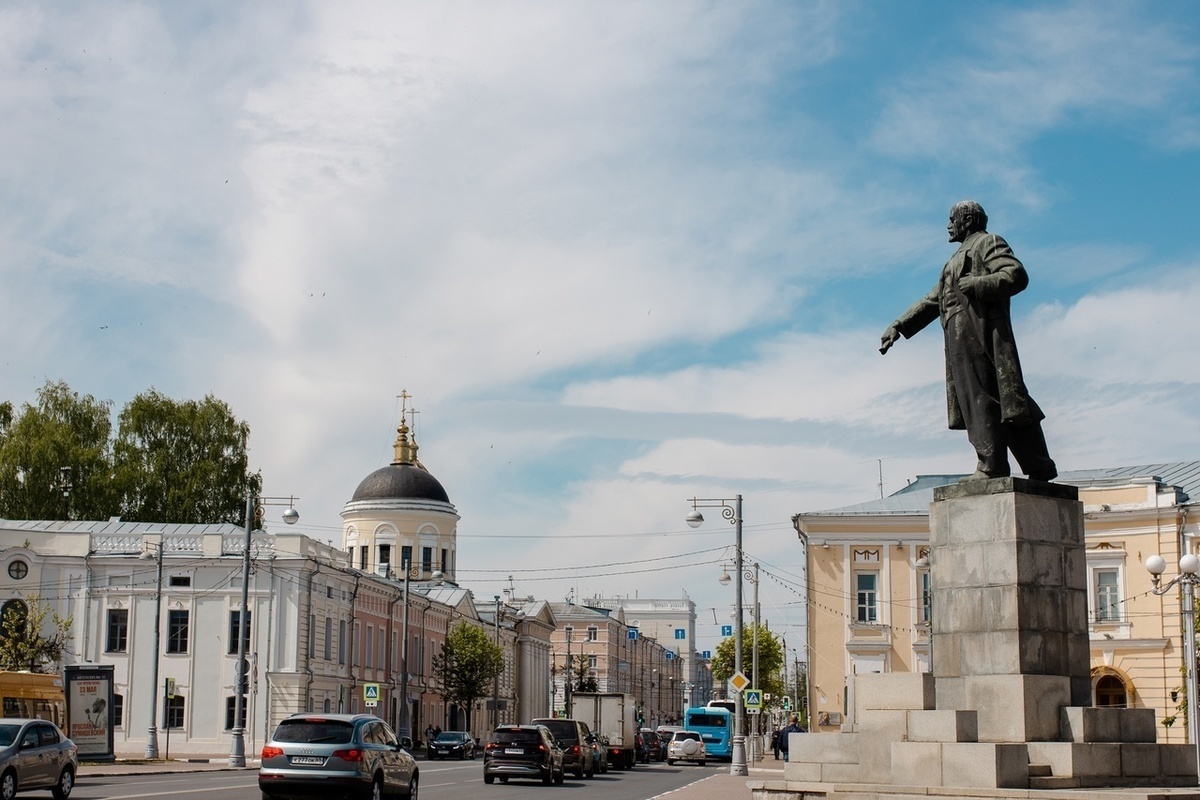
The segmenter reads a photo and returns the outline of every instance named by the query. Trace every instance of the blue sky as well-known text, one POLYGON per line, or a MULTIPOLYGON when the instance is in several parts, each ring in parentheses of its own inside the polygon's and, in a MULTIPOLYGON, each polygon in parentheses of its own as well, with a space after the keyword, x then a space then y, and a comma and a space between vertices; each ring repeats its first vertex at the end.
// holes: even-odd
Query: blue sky
POLYGON ((151 386, 178 399, 218 395, 251 425, 252 464, 264 472, 266 493, 299 495, 303 530, 321 539, 340 539, 340 510, 361 478, 390 460, 402 389, 414 394, 421 456, 460 510, 460 580, 486 597, 512 580, 517 591, 558 600, 570 592, 694 598, 700 609, 701 646, 713 645, 733 596, 715 580, 733 534, 715 511, 697 532, 683 525, 688 498, 745 496, 746 552, 783 577, 762 582, 764 613, 779 630, 797 624, 800 561, 791 514, 869 500, 923 473, 970 472, 974 459, 963 434, 945 430, 940 337, 931 329, 880 358, 877 339, 888 323, 930 287, 951 250, 943 229, 952 202, 977 198, 1028 268, 1032 283, 1012 306, 1028 385, 1047 413, 1046 438, 1062 470, 1200 458, 1194 342, 1200 339, 1200 256, 1194 235, 1200 167, 1200 8, 1191 2, 879 3, 767 2, 120 3, 7 3, 0 7, 0 268, 1 398, 28 402, 48 378, 121 406, 151 386))

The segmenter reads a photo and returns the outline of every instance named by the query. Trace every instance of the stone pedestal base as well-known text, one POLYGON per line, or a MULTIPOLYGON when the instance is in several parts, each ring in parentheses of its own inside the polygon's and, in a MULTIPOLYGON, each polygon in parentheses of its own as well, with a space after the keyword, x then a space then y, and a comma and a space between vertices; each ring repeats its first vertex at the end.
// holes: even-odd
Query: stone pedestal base
POLYGON ((938 787, 939 796, 1012 790, 1197 785, 1196 751, 1188 745, 1156 745, 1154 712, 1149 709, 1091 709, 1083 514, 1075 488, 1006 478, 939 488, 931 508, 932 654, 935 675, 893 673, 854 676, 852 716, 841 734, 791 734, 784 786, 755 792, 755 797, 895 797, 916 793, 911 787, 938 787), (834 785, 854 786, 842 795, 828 788, 834 785))

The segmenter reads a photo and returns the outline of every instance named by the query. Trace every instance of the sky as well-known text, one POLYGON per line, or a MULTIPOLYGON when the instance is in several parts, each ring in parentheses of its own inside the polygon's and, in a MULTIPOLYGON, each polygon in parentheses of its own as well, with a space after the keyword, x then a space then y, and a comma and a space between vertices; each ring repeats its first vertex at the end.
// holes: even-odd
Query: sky
POLYGON ((715 508, 695 531, 683 522, 693 497, 744 501, 744 553, 759 565, 763 619, 798 644, 804 561, 791 516, 890 495, 920 474, 971 472, 975 458, 962 432, 946 430, 942 346, 935 326, 879 356, 879 335, 930 287, 956 246, 945 241, 946 212, 958 199, 977 199, 1028 269, 1031 286, 1013 300, 1014 326, 1029 389, 1046 413, 1045 434, 1060 471, 1200 458, 1200 416, 1194 344, 1200 336, 1200 246, 1192 234, 1200 211, 1200 9, 1194 2, 550 2, 15 2, 0 3, 0 398, 21 406, 49 380, 120 407, 151 387, 178 400, 218 396, 251 426, 250 457, 268 495, 296 495, 300 532, 340 544, 340 512, 363 477, 389 462, 406 391, 423 464, 441 481, 458 511, 459 582, 486 599, 504 589, 555 601, 596 596, 690 597, 697 603, 699 648, 714 648, 735 601, 716 578, 733 553, 734 530, 715 508))

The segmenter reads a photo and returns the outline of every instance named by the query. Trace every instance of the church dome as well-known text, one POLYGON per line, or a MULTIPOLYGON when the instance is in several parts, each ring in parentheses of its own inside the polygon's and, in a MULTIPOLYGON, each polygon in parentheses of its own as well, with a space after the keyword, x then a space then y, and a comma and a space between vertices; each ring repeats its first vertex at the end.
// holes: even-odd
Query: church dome
POLYGON ((449 503, 447 492, 438 480, 424 468, 412 463, 394 463, 374 471, 360 482, 352 497, 352 501, 395 499, 404 499, 427 500, 449 503))

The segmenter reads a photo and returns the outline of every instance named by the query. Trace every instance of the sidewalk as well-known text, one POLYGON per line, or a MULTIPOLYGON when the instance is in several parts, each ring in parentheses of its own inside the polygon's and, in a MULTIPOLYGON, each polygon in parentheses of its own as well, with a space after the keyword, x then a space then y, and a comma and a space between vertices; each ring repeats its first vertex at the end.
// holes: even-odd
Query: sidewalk
POLYGON ((747 785, 748 781, 783 780, 783 761, 775 761, 768 759, 752 765, 748 776, 735 776, 730 774, 728 766, 722 764, 722 769, 718 774, 710 775, 678 789, 663 794, 651 799, 664 798, 671 800, 750 800, 751 792, 747 785))

